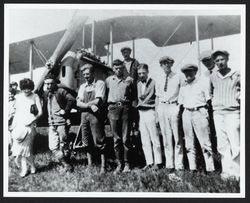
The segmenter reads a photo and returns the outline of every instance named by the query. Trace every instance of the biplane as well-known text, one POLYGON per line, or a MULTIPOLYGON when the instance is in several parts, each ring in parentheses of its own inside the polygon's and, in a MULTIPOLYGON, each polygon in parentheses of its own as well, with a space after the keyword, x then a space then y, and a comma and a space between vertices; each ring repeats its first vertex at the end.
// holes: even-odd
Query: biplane
MULTIPOLYGON (((214 42, 216 39, 221 40, 222 37, 231 36, 239 36, 241 30, 240 23, 240 16, 235 15, 229 16, 130 16, 126 16, 114 18, 86 24, 87 17, 82 15, 80 9, 73 17, 67 29, 62 31, 20 42, 10 44, 9 54, 10 74, 17 74, 21 72, 27 72, 29 67, 30 77, 33 78, 34 67, 42 67, 38 75, 38 79, 33 79, 35 82, 35 89, 39 94, 43 88, 43 80, 46 74, 52 72, 57 75, 61 82, 61 86, 75 94, 82 83, 83 79, 79 73, 79 67, 85 63, 89 63, 94 64, 96 71, 97 78, 104 80, 108 75, 112 74, 112 60, 119 55, 114 50, 115 45, 119 44, 130 43, 132 50, 133 57, 138 56, 144 51, 151 51, 150 55, 154 55, 164 48, 171 50, 179 45, 187 43, 191 45, 195 43, 199 46, 199 42, 205 39, 208 44, 209 49, 214 49, 214 42), (150 41, 154 48, 145 48, 145 40, 150 41), (140 40, 144 40, 140 45, 136 42, 140 40)), ((80 115, 75 115, 79 112, 72 112, 72 118, 75 124, 79 124, 80 115)), ((152 68, 157 64, 159 56, 152 59, 152 68)), ((147 62, 148 57, 144 56, 143 61, 139 59, 142 62, 147 62)), ((45 125, 46 122, 42 122, 42 118, 40 125, 45 125)), ((186 49, 182 54, 186 56, 186 49)), ((194 58, 199 58, 196 54, 194 58)), ((198 48, 198 55, 200 51, 198 48)))

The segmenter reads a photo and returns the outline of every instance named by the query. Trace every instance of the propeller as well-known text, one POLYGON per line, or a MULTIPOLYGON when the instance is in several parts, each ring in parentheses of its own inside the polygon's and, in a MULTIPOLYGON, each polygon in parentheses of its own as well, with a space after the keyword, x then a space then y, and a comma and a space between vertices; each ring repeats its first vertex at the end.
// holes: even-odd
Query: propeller
POLYGON ((42 75, 41 76, 40 80, 35 84, 35 92, 39 92, 43 84, 44 79, 49 72, 53 70, 53 71, 57 71, 59 68, 58 64, 64 56, 70 49, 74 43, 78 33, 81 31, 83 26, 86 22, 88 18, 89 17, 85 16, 77 10, 73 16, 64 34, 58 44, 52 55, 48 61, 46 63, 46 68, 42 75))

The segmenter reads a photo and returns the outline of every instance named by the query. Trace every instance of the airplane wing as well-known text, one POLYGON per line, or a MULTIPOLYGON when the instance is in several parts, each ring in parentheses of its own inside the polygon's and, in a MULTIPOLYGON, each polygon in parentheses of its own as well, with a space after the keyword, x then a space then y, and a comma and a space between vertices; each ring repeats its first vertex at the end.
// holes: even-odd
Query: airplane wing
MULTIPOLYGON (((110 23, 114 21, 113 36, 113 43, 117 43, 130 40, 134 38, 138 39, 143 38, 149 38, 157 47, 163 47, 167 37, 170 36, 174 29, 181 23, 182 25, 171 39, 169 40, 167 45, 179 44, 182 43, 195 41, 195 25, 194 16, 126 16, 124 17, 119 17, 96 22, 95 31, 95 37, 96 51, 97 55, 102 56, 106 55, 106 51, 104 47, 106 42, 109 42, 110 23)), ((198 16, 200 40, 235 34, 240 33, 240 16, 234 15, 228 16, 198 16)), ((66 30, 39 37, 33 39, 37 45, 44 54, 48 58, 52 55, 56 47, 60 45, 62 49, 57 49, 56 53, 61 50, 61 52, 57 55, 63 55, 63 48, 73 51, 81 47, 82 41, 82 28, 76 35, 73 33, 66 30), (71 39, 76 38, 70 49, 68 46, 72 41, 64 39, 64 43, 59 43, 60 39, 65 35, 71 39)), ((13 74, 28 71, 29 63, 29 40, 19 42, 10 44, 10 52, 9 56, 12 61, 21 61, 19 64, 10 64, 10 73, 13 74)), ((91 48, 91 24, 87 24, 85 27, 85 48, 91 48)), ((34 56, 34 63, 36 67, 40 67, 44 65, 37 56, 34 56)), ((77 29, 73 25, 71 29, 77 29)))

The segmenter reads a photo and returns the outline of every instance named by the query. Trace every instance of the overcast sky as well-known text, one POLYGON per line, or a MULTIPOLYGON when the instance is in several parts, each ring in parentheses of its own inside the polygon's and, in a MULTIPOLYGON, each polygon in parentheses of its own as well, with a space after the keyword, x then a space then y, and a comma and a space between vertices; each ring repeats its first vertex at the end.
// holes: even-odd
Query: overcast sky
POLYGON ((169 5, 154 7, 148 7, 140 5, 120 6, 113 7, 105 5, 102 10, 102 5, 98 6, 94 5, 86 7, 85 5, 44 5, 38 6, 40 5, 8 5, 4 8, 8 11, 4 13, 7 20, 8 30, 9 43, 20 41, 47 34, 65 29, 70 21, 77 8, 81 8, 80 12, 84 15, 89 16, 88 24, 94 20, 102 20, 119 16, 124 16, 145 15, 149 16, 162 15, 195 15, 193 14, 204 15, 218 14, 220 15, 235 14, 239 14, 239 12, 236 8, 236 6, 230 7, 228 11, 225 6, 221 9, 218 5, 210 8, 214 11, 209 10, 207 6, 203 6, 202 9, 192 10, 195 6, 189 7, 186 11, 186 7, 177 6, 173 7, 169 5), (135 9, 128 9, 133 8, 135 9))

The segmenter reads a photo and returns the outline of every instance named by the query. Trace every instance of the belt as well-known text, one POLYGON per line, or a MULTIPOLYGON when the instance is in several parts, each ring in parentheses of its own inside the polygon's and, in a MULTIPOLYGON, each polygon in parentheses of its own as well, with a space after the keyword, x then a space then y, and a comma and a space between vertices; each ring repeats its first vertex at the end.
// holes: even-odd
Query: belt
POLYGON ((125 105, 129 105, 131 102, 126 101, 124 102, 110 102, 107 104, 113 106, 117 107, 125 105))
POLYGON ((137 109, 142 111, 151 110, 155 110, 155 107, 148 107, 144 106, 140 106, 138 107, 137 108, 137 109))
POLYGON ((178 102, 176 101, 162 101, 159 103, 170 104, 176 104, 177 106, 178 102))
POLYGON ((199 107, 189 108, 184 107, 186 110, 191 111, 196 111, 202 108, 207 108, 207 106, 197 106, 199 107))

